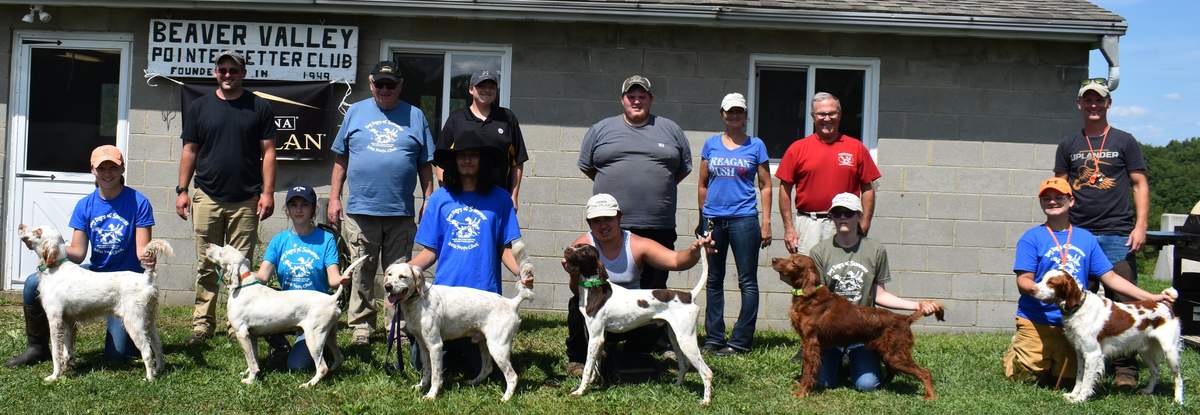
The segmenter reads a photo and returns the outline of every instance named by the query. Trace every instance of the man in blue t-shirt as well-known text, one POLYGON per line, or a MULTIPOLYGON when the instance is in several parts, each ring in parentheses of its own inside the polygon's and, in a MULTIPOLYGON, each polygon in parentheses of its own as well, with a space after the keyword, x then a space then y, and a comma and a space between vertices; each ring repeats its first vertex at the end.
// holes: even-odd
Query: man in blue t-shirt
POLYGON ((428 200, 433 189, 431 161, 434 147, 428 123, 421 109, 399 100, 403 79, 395 62, 383 61, 376 65, 369 78, 372 97, 351 105, 331 147, 336 156, 332 172, 327 215, 329 223, 337 225, 345 218, 344 237, 355 249, 355 256, 368 255, 367 259, 352 280, 348 322, 353 330, 353 345, 366 345, 375 326, 377 306, 374 300, 375 277, 379 265, 407 260, 411 252, 416 225, 414 220, 424 209, 415 207, 413 193, 416 183, 420 182, 424 199, 428 200), (342 209, 342 185, 349 180, 348 204, 342 209))
POLYGON ((1036 285, 1047 271, 1061 269, 1075 277, 1082 286, 1086 286, 1089 279, 1098 279, 1106 288, 1137 300, 1169 301, 1168 297, 1148 293, 1117 275, 1094 236, 1086 230, 1071 225, 1068 212, 1075 203, 1071 187, 1065 179, 1054 177, 1042 182, 1038 194, 1041 207, 1046 216, 1046 222, 1025 232, 1017 243, 1014 265, 1017 287, 1021 294, 1016 315, 1016 331, 1011 344, 1002 360, 1006 377, 1012 379, 1034 381, 1047 385, 1061 385, 1062 379, 1073 379, 1075 375, 1076 353, 1064 335, 1062 314, 1057 304, 1041 302, 1035 298, 1036 285))

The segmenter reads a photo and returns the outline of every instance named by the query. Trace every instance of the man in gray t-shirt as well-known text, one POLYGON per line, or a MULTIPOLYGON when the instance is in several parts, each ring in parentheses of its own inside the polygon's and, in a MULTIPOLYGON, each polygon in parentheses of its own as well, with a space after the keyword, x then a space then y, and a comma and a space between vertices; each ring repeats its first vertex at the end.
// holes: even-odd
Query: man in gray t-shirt
MULTIPOLYGON (((578 166, 594 182, 593 194, 606 193, 612 194, 622 207, 622 227, 637 235, 651 239, 673 250, 676 239, 675 216, 677 201, 677 184, 691 172, 691 154, 688 142, 680 127, 671 120, 650 114, 653 98, 650 81, 639 75, 632 75, 623 82, 621 92, 623 114, 603 119, 591 127, 586 133, 581 147, 578 166)), ((643 266, 641 277, 641 288, 666 288, 667 271, 643 266)))

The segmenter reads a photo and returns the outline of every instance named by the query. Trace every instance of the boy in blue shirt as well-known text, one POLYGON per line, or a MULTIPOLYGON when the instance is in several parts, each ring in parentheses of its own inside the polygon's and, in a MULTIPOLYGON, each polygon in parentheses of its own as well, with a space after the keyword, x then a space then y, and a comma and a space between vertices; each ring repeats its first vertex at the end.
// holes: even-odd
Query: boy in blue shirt
POLYGON ((1025 232, 1017 243, 1014 270, 1017 286, 1021 294, 1016 315, 1016 332, 1009 348, 1002 360, 1006 377, 1016 380, 1035 381, 1044 385, 1062 386, 1062 379, 1074 380, 1076 372, 1076 353, 1064 335, 1062 313, 1057 304, 1041 302, 1034 297, 1036 285, 1047 271, 1058 269, 1064 270, 1077 279, 1081 286, 1087 286, 1088 279, 1098 279, 1108 289, 1137 300, 1171 301, 1161 294, 1150 294, 1117 275, 1094 236, 1086 230, 1071 225, 1069 215, 1070 209, 1075 203, 1071 188, 1066 179, 1054 177, 1042 182, 1038 194, 1041 207, 1046 216, 1046 222, 1025 232))

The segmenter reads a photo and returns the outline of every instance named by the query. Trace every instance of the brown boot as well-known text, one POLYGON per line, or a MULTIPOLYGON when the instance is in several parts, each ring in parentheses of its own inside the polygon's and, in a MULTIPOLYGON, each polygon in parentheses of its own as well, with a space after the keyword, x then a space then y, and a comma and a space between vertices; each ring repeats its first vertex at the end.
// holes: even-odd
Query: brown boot
POLYGON ((1131 391, 1137 387, 1138 383, 1137 368, 1120 367, 1115 370, 1114 381, 1114 385, 1118 390, 1127 391, 1131 391))
POLYGON ((5 363, 5 367, 14 368, 19 366, 30 365, 45 361, 50 360, 48 319, 40 302, 35 300, 34 304, 24 304, 24 313, 25 327, 27 338, 27 349, 19 355, 12 358, 5 363))

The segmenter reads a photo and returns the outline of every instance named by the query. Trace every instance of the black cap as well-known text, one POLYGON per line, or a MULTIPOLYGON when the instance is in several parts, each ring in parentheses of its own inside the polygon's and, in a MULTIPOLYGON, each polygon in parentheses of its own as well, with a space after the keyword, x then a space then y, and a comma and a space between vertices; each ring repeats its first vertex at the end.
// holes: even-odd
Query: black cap
POLYGON ((316 196, 315 192, 311 187, 303 185, 298 185, 289 189, 285 199, 285 203, 297 197, 302 198, 315 206, 316 204, 316 196))
POLYGON ((236 51, 232 50, 225 50, 220 53, 214 60, 214 65, 219 64, 222 60, 227 58, 232 60, 239 66, 244 68, 246 59, 242 54, 236 51))
POLYGON ((385 80, 398 81, 403 78, 398 67, 394 61, 382 61, 375 65, 371 73, 373 81, 385 80))
POLYGON ((476 86, 485 81, 491 81, 499 85, 499 74, 493 70, 489 70, 485 69, 474 72, 470 80, 470 86, 476 86))
POLYGON ((455 132, 449 147, 437 149, 434 154, 434 164, 443 168, 456 164, 456 152, 467 150, 481 150, 481 157, 496 157, 501 154, 504 154, 502 150, 486 143, 476 128, 467 128, 455 132))

